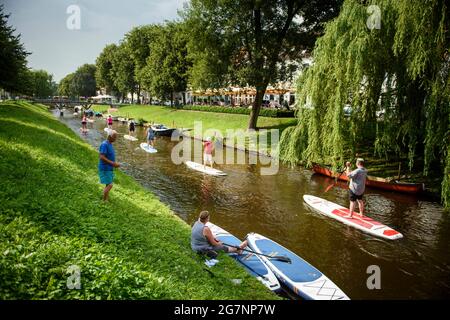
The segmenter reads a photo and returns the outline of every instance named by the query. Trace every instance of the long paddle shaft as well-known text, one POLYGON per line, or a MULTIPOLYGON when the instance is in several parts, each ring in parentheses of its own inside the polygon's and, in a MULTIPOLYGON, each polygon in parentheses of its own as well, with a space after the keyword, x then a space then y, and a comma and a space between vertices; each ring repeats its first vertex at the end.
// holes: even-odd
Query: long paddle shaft
POLYGON ((325 190, 325 194, 327 192, 338 183, 339 179, 346 170, 346 167, 339 175, 336 179, 336 181, 332 184, 328 186, 325 190))
POLYGON ((222 244, 224 245, 235 248, 241 250, 249 252, 254 254, 264 256, 273 259, 288 263, 291 263, 291 259, 289 257, 283 256, 273 256, 267 255, 250 250, 246 249, 243 249, 237 246, 232 245, 224 243, 222 244))

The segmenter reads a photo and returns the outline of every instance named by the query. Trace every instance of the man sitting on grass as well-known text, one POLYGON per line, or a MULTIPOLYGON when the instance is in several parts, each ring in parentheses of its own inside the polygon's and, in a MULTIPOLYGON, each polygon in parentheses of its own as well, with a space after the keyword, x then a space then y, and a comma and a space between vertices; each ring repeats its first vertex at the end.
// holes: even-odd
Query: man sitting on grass
POLYGON ((210 217, 210 213, 207 211, 202 211, 199 216, 199 218, 194 224, 191 231, 191 246, 192 250, 198 253, 204 254, 210 258, 215 259, 219 253, 216 251, 223 251, 229 253, 235 252, 241 255, 243 249, 247 246, 247 240, 244 240, 239 246, 240 249, 224 245, 221 241, 219 241, 214 237, 210 228, 206 225, 209 221, 210 217))

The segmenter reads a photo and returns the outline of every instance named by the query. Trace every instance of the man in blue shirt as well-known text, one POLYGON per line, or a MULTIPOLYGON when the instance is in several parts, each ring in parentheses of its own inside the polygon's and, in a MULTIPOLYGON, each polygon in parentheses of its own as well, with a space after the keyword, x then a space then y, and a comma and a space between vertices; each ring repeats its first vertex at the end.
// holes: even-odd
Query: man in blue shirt
POLYGON ((357 168, 351 172, 350 167, 351 166, 350 162, 346 162, 347 169, 346 173, 349 179, 350 179, 349 192, 350 203, 349 214, 346 218, 349 218, 353 216, 355 205, 356 200, 359 206, 359 214, 362 215, 364 214, 364 209, 363 194, 364 194, 367 175, 367 171, 364 167, 364 159, 358 158, 356 162, 357 168))
POLYGON ((113 130, 109 130, 107 140, 102 142, 99 148, 99 162, 98 166, 100 181, 101 183, 106 185, 106 186, 103 192, 103 201, 108 201, 109 192, 113 186, 114 174, 113 169, 120 167, 119 163, 115 162, 115 152, 112 143, 116 141, 117 137, 117 132, 113 130))

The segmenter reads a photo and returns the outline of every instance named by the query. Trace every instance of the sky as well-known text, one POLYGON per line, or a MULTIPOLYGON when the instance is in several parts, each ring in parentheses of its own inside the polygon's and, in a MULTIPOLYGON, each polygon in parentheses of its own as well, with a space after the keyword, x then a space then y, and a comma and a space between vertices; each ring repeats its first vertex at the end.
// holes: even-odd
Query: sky
POLYGON ((183 8, 183 4, 188 0, 0 0, 4 7, 4 13, 9 14, 8 24, 16 29, 16 34, 21 34, 21 40, 27 51, 32 53, 28 57, 28 66, 33 69, 43 69, 54 75, 54 80, 58 82, 66 75, 73 72, 81 65, 87 63, 95 64, 96 59, 106 44, 118 43, 128 31, 137 26, 154 23, 161 23, 167 20, 173 20, 178 18, 177 11, 183 8))

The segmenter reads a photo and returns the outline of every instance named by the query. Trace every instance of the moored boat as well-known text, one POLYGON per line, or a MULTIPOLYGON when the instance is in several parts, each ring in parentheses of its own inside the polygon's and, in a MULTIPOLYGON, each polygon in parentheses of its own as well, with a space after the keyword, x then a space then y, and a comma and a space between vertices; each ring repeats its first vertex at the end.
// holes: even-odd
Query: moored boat
MULTIPOLYGON (((424 191, 424 183, 416 183, 400 182, 396 180, 390 180, 383 178, 371 176, 367 176, 366 182, 366 186, 379 189, 404 193, 416 194, 424 191)), ((341 175, 325 167, 321 166, 317 164, 314 164, 312 169, 316 173, 333 178, 339 177, 339 180, 348 181, 349 179, 345 172, 341 175)))
POLYGON ((174 128, 169 128, 164 125, 160 124, 155 124, 150 126, 152 127, 152 128, 155 133, 156 136, 166 136, 170 137, 172 134, 176 129, 174 128))

